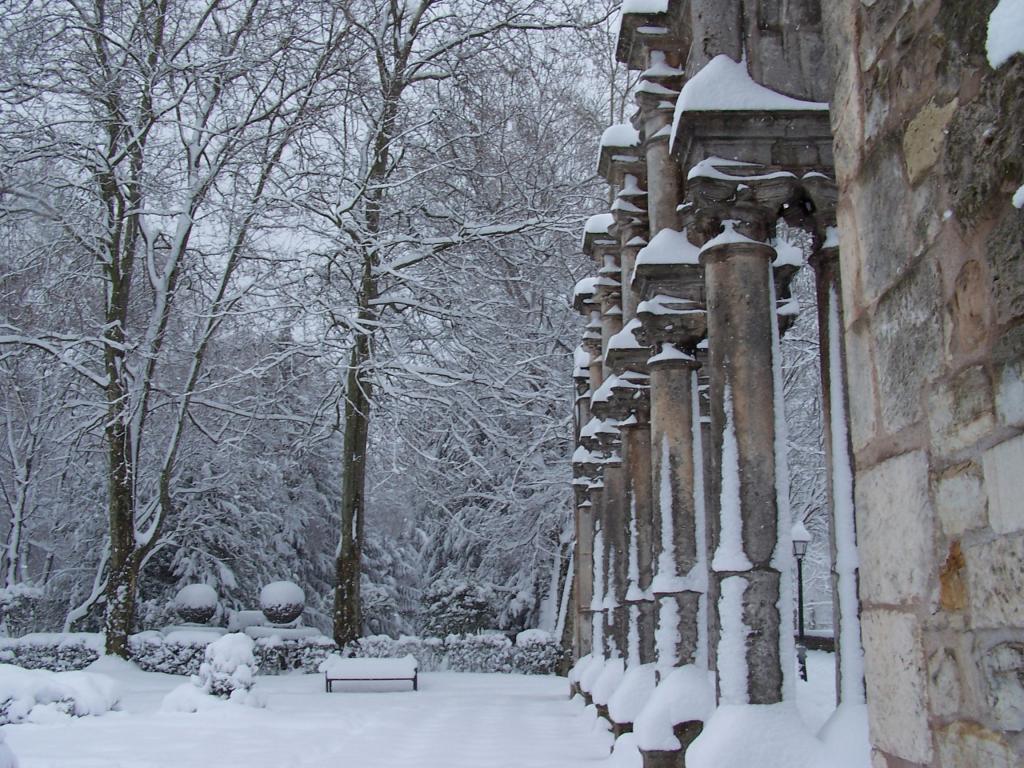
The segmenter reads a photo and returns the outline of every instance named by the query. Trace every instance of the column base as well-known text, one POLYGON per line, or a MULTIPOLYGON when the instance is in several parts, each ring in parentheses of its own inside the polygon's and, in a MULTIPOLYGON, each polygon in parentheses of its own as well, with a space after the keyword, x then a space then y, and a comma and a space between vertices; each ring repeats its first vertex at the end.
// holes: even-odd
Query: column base
POLYGON ((674 726, 674 733, 681 745, 680 750, 662 751, 648 751, 640 750, 643 761, 643 768, 685 768, 685 753, 690 744, 697 738, 703 727, 703 723, 699 721, 688 721, 674 726))

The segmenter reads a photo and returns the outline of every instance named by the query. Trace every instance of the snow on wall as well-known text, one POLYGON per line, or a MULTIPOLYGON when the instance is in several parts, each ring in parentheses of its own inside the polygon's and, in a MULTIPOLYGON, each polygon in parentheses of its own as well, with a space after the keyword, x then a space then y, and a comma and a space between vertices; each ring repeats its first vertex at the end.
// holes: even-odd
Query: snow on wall
POLYGON ((839 298, 833 285, 829 292, 828 332, 829 346, 828 350, 830 414, 830 428, 832 447, 833 534, 836 550, 834 567, 836 572, 841 654, 839 659, 840 675, 839 702, 846 704, 861 704, 865 703, 863 650, 861 640, 857 577, 859 558, 856 541, 853 477, 845 414, 843 385, 844 375, 841 347, 842 330, 839 315, 839 298))
POLYGON ((990 14, 987 31, 986 51, 989 63, 995 70, 1017 53, 1024 52, 1024 0, 1001 0, 990 14))
POLYGON ((751 628, 745 624, 743 616, 744 604, 744 596, 748 583, 745 578, 738 576, 731 576, 722 580, 718 605, 721 630, 717 651, 720 704, 749 704, 748 669, 746 654, 747 642, 751 628))
POLYGON ((737 572, 750 570, 752 565, 743 548, 740 496, 741 482, 731 386, 726 383, 723 401, 725 417, 721 459, 720 530, 719 541, 711 565, 713 571, 720 572, 737 572))

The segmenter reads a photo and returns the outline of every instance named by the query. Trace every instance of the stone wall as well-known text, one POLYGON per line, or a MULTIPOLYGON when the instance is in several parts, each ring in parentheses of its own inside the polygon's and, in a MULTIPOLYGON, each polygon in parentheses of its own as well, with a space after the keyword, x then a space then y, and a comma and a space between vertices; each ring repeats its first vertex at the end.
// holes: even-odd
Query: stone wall
POLYGON ((1024 388, 1024 212, 1013 207, 1010 199, 1024 179, 1024 57, 1020 53, 994 71, 987 61, 985 46, 988 17, 997 0, 833 0, 822 4, 834 75, 832 110, 839 203, 843 297, 853 444, 857 474, 857 508, 867 692, 875 767, 1010 768, 1024 761, 1024 388))

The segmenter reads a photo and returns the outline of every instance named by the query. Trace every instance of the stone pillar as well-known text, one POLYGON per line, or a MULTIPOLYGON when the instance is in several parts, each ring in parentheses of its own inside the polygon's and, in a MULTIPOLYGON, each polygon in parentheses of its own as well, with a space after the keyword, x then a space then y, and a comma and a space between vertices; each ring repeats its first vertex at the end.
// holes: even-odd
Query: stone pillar
POLYGON ((843 318, 841 280, 837 234, 831 227, 823 245, 812 255, 810 262, 815 271, 816 283, 823 412, 823 427, 829 495, 832 514, 830 526, 833 586, 833 622, 836 648, 836 703, 865 704, 863 657, 860 629, 859 586, 859 559, 857 555, 854 507, 854 483, 849 426, 845 356, 842 341, 843 318))
POLYGON ((717 618, 712 646, 717 662, 720 703, 727 704, 770 704, 782 701, 790 658, 783 658, 781 632, 790 633, 789 610, 779 616, 782 574, 772 559, 778 548, 788 568, 789 550, 781 549, 783 528, 788 532, 789 521, 780 521, 776 490, 776 432, 772 326, 775 322, 771 266, 776 254, 767 242, 770 213, 752 206, 737 206, 733 210, 712 212, 701 229, 712 236, 718 221, 725 230, 707 241, 700 252, 706 280, 712 441, 719 450, 719 501, 716 524, 711 527, 711 580, 717 595, 717 618))

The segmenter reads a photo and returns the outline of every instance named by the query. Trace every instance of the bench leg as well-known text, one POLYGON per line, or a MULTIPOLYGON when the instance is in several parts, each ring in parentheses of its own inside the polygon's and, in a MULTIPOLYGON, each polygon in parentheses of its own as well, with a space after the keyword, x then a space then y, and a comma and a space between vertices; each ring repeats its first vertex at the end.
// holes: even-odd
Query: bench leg
POLYGON ((418 691, 418 672, 414 673, 413 684, 413 689, 414 691, 418 691))

